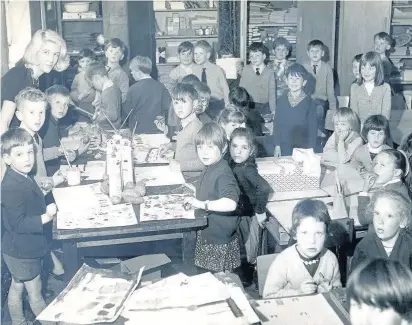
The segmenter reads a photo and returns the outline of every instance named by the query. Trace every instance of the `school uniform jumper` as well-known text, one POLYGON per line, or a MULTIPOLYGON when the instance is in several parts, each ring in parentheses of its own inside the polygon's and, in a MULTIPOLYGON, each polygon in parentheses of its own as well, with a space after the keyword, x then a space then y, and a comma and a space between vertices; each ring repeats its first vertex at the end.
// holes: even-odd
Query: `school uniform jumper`
MULTIPOLYGON (((361 175, 362 176, 367 172, 372 171, 373 167, 373 161, 372 156, 373 154, 373 158, 377 155, 372 153, 369 150, 368 143, 366 143, 355 150, 351 159, 350 162, 357 169, 361 175)), ((391 147, 385 144, 383 144, 380 150, 390 149, 391 147)))
POLYGON ((104 113, 107 117, 107 118, 102 114, 98 115, 97 121, 100 127, 105 130, 114 130, 107 119, 108 118, 111 122, 115 128, 119 128, 121 124, 121 112, 122 94, 118 87, 114 83, 113 85, 103 90, 101 94, 100 108, 104 113))
POLYGON ((303 281, 310 279, 316 282, 322 282, 322 276, 326 282, 331 283, 333 288, 338 288, 342 286, 341 281, 338 261, 335 255, 327 249, 323 248, 319 256, 319 264, 313 276, 308 271, 297 249, 296 245, 293 245, 281 252, 275 259, 269 269, 263 292, 263 298, 271 298, 301 295, 300 287, 303 281))
POLYGON ((349 135, 344 141, 344 151, 339 154, 338 149, 338 142, 335 131, 328 140, 325 145, 322 156, 322 161, 329 165, 337 167, 341 164, 348 163, 351 159, 356 149, 363 144, 363 140, 357 132, 352 131, 349 135))
POLYGON ((130 82, 129 78, 127 74, 120 65, 119 66, 112 68, 108 68, 108 76, 113 82, 116 86, 121 92, 121 103, 124 103, 126 100, 127 94, 129 87, 130 82))
POLYGON ((316 111, 313 104, 311 97, 305 96, 296 106, 292 106, 289 101, 287 92, 279 98, 274 121, 274 128, 273 141, 275 146, 280 146, 282 156, 291 156, 294 148, 315 148, 317 131, 316 111))
MULTIPOLYGON (((207 211, 200 209, 196 209, 195 214, 197 218, 207 217, 208 221, 208 226, 204 229, 198 232, 195 253, 195 265, 208 270, 216 272, 232 270, 240 265, 240 256, 239 243, 236 231, 240 219, 233 212, 225 213, 221 212, 207 211)), ((236 180, 228 164, 224 159, 222 159, 210 166, 206 166, 199 179, 196 186, 196 198, 201 201, 212 201, 224 198, 228 198, 238 203, 240 191, 236 180)))
POLYGON ((398 261, 412 269, 412 237, 405 229, 401 229, 399 235, 389 256, 385 250, 381 241, 374 231, 369 231, 356 247, 353 256, 351 263, 351 270, 355 269, 359 264, 366 260, 380 258, 398 261))

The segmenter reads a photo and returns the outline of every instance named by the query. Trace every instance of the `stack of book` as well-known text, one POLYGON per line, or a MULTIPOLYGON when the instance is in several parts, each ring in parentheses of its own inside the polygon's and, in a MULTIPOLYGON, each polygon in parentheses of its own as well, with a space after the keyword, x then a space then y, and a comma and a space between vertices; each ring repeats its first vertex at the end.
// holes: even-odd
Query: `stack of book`
POLYGON ((261 34, 258 27, 249 27, 248 36, 248 45, 249 45, 254 42, 261 42, 261 34))
POLYGON ((264 23, 269 21, 270 11, 266 11, 265 8, 267 4, 268 3, 260 2, 251 2, 249 8, 249 23, 252 24, 257 24, 264 23))

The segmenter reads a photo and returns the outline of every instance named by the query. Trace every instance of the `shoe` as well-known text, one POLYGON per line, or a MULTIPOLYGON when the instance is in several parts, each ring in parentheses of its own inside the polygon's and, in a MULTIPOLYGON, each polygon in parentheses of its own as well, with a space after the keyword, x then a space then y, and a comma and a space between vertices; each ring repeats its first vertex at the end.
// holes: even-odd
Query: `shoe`
POLYGON ((49 275, 53 278, 58 281, 60 281, 64 282, 65 280, 65 273, 64 273, 60 275, 55 274, 52 272, 50 272, 49 275))

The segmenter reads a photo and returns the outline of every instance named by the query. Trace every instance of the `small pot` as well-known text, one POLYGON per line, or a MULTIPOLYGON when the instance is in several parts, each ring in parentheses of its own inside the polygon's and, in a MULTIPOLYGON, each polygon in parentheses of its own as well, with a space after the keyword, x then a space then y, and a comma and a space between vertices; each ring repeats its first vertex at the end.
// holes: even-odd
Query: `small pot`
POLYGON ((77 168, 71 168, 73 169, 69 169, 67 173, 67 182, 69 186, 74 186, 79 185, 81 181, 80 170, 77 168))

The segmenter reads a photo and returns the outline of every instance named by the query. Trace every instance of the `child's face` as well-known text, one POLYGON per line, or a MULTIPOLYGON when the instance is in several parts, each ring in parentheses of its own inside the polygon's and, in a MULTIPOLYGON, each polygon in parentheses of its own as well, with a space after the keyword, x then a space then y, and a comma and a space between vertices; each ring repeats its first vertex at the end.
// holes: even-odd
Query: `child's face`
POLYGON ((347 132, 351 130, 351 127, 348 121, 341 120, 337 119, 338 120, 334 121, 334 129, 336 133, 340 136, 347 133, 347 132))
POLYGON ((306 80, 305 80, 300 76, 289 74, 286 79, 286 82, 288 87, 291 92, 298 92, 302 90, 306 83, 306 80))
POLYGON ((301 220, 300 224, 297 228, 296 233, 297 246, 300 254, 307 258, 312 258, 318 255, 321 251, 323 249, 326 238, 326 230, 325 223, 319 221, 312 217, 306 217, 301 220))
POLYGON ((310 59, 312 63, 320 62, 322 58, 324 55, 324 50, 320 47, 316 46, 312 46, 307 52, 310 59))
POLYGON ((392 308, 382 309, 363 303, 357 303, 355 300, 351 299, 350 304, 350 320, 352 325, 375 325, 379 324, 394 325, 403 325, 408 323, 403 323, 401 318, 392 308))
POLYGON ((51 109, 51 113, 54 118, 58 120, 64 117, 67 113, 69 107, 70 101, 70 97, 61 95, 62 94, 55 94, 57 95, 53 95, 49 100, 49 102, 51 109))
POLYGON ((194 113, 194 108, 198 106, 198 101, 196 100, 192 100, 189 96, 185 96, 182 98, 174 98, 173 100, 173 104, 174 110, 176 114, 180 119, 184 119, 194 113))
POLYGON ((372 66, 368 63, 364 64, 366 65, 362 65, 360 69, 362 78, 367 82, 371 82, 375 80, 376 72, 376 67, 374 66, 372 66))
POLYGON ((35 133, 38 132, 43 125, 45 120, 45 116, 47 104, 46 102, 39 102, 23 101, 22 106, 16 111, 16 115, 19 120, 30 130, 35 133))
POLYGON ((45 73, 49 73, 53 68, 56 64, 59 58, 60 52, 60 46, 53 42, 47 41, 49 42, 45 42, 37 53, 37 61, 39 65, 37 66, 45 73))
POLYGON ((200 47, 195 47, 194 54, 194 59, 196 64, 201 65, 202 65, 208 61, 210 57, 210 53, 200 47))
POLYGON ((235 129, 241 127, 245 127, 245 123, 230 122, 226 124, 225 123, 221 123, 221 125, 225 131, 226 133, 227 138, 230 139, 231 135, 235 129))
POLYGON ((230 144, 230 153, 232 158, 235 163, 240 164, 246 161, 250 156, 252 152, 252 149, 249 143, 245 137, 237 136, 235 137, 234 137, 230 144))
POLYGON ((236 71, 238 75, 242 75, 244 65, 242 61, 238 61, 237 63, 236 61, 236 71))
POLYGON ((202 163, 206 166, 212 165, 220 160, 222 156, 222 152, 217 145, 216 145, 212 143, 203 143, 196 146, 198 156, 202 163))
POLYGON ((360 66, 360 62, 359 62, 355 60, 354 62, 353 60, 352 67, 352 71, 355 78, 358 79, 360 76, 360 70, 359 72, 360 66))
POLYGON ((122 49, 119 47, 113 47, 111 46, 106 50, 105 55, 109 63, 111 63, 118 64, 120 60, 122 60, 124 55, 122 49))
POLYGON ((394 179, 395 177, 400 175, 400 170, 395 168, 395 164, 391 156, 384 152, 381 152, 375 157, 374 162, 373 172, 377 174, 378 176, 377 180, 376 181, 376 185, 382 185, 394 179))
POLYGON ((284 60, 288 54, 288 50, 286 46, 284 45, 278 45, 274 50, 275 58, 278 60, 284 60))
POLYGON ((385 132, 382 130, 369 130, 368 134, 367 135, 367 140, 371 147, 374 148, 378 148, 382 146, 385 140, 385 132))
POLYGON ((379 54, 385 54, 386 52, 386 51, 390 50, 390 45, 387 41, 383 39, 375 38, 374 45, 374 50, 379 54))
POLYGON ((84 57, 80 59, 79 58, 78 64, 82 71, 85 71, 88 65, 92 62, 94 61, 90 58, 88 57, 84 57))
POLYGON ((249 57, 251 63, 254 67, 258 67, 262 65, 263 64, 265 59, 266 59, 266 54, 263 53, 259 51, 255 51, 257 52, 250 52, 249 57))
POLYGON ((387 198, 381 196, 375 203, 373 213, 373 223, 375 231, 377 235, 382 241, 386 241, 392 239, 397 235, 400 230, 401 224, 403 227, 403 221, 400 215, 397 213, 398 209, 395 203, 387 198))
POLYGON ((192 51, 190 50, 186 51, 181 51, 179 54, 179 59, 181 64, 184 65, 190 65, 194 62, 193 61, 194 56, 192 51))
POLYGON ((209 103, 209 99, 208 99, 205 97, 203 97, 199 94, 200 95, 199 104, 201 108, 203 111, 204 113, 208 107, 209 103))
POLYGON ((27 174, 31 171, 34 165, 35 159, 34 147, 33 144, 23 144, 25 145, 15 147, 11 149, 10 154, 4 154, 3 158, 7 165, 22 173, 27 174))

